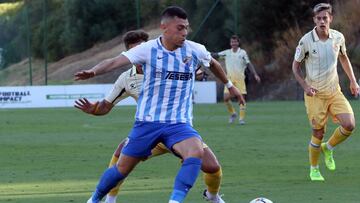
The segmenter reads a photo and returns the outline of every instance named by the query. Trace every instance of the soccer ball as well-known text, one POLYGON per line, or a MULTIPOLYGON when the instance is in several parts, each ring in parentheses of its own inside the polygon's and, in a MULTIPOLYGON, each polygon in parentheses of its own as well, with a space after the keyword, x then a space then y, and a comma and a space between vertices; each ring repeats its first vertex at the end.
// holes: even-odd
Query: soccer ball
POLYGON ((249 202, 251 203, 274 203, 272 201, 266 198, 260 197, 256 198, 253 200, 249 202))

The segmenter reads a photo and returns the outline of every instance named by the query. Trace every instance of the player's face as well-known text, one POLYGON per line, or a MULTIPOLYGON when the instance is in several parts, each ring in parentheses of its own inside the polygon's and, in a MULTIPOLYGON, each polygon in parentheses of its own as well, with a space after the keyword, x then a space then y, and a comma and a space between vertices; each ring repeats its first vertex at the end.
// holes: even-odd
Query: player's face
POLYGON ((238 40, 234 39, 230 39, 230 46, 233 48, 238 48, 239 47, 239 43, 238 40))
POLYGON ((325 10, 316 14, 313 18, 314 22, 316 25, 317 30, 327 32, 330 28, 330 24, 332 21, 332 15, 331 15, 326 11, 325 10))
POLYGON ((183 44, 188 34, 189 28, 189 23, 187 19, 182 19, 177 17, 173 17, 175 18, 169 19, 165 23, 161 24, 161 28, 163 29, 163 35, 167 42, 169 43, 176 48, 181 47, 183 44))

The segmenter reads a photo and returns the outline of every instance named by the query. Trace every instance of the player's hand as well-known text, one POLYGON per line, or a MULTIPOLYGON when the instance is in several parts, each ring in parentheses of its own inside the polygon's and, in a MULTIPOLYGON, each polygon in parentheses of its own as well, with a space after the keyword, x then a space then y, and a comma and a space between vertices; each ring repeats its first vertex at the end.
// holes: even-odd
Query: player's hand
POLYGON ((75 101, 75 105, 73 106, 83 111, 84 112, 89 114, 93 114, 95 111, 99 103, 98 100, 96 103, 92 103, 90 102, 85 98, 81 99, 79 99, 75 101))
POLYGON ((356 96, 355 97, 359 96, 360 92, 360 88, 358 84, 355 82, 351 82, 350 84, 350 88, 352 95, 356 96))
POLYGON ((74 74, 75 77, 76 82, 78 80, 85 80, 91 78, 95 76, 95 72, 91 70, 82 70, 84 71, 80 71, 74 74))
POLYGON ((256 81, 259 83, 261 83, 261 78, 257 75, 254 76, 256 81))
POLYGON ((308 86, 304 88, 304 92, 305 90, 306 95, 311 97, 315 95, 318 91, 318 90, 311 86, 308 86))
POLYGON ((245 105, 245 103, 246 103, 244 98, 238 89, 234 86, 233 86, 228 89, 231 96, 235 96, 237 99, 240 105, 241 104, 245 105))

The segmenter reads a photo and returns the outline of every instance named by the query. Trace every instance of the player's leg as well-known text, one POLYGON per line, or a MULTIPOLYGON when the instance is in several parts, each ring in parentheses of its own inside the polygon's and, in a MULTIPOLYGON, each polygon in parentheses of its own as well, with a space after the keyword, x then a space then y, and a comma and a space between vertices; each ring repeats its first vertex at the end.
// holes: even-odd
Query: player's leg
POLYGON ((95 191, 92 196, 88 201, 88 203, 97 203, 113 188, 128 175, 139 162, 144 158, 148 157, 151 153, 151 149, 156 145, 161 128, 151 123, 137 121, 129 135, 129 139, 127 140, 116 165, 112 167, 107 169, 102 176, 97 186, 95 191))
POLYGON ((188 192, 192 187, 196 180, 200 170, 202 161, 201 159, 203 155, 203 144, 200 135, 187 123, 179 123, 177 124, 169 124, 164 131, 162 135, 162 140, 166 147, 173 151, 183 159, 182 165, 175 179, 174 188, 170 198, 169 203, 179 203, 183 202, 188 192))
MULTIPOLYGON (((151 151, 151 155, 145 159, 143 159, 143 161, 147 160, 156 156, 159 156, 163 154, 171 152, 161 143, 158 143, 151 151)), ((124 181, 125 180, 122 180, 112 189, 111 190, 106 197, 105 203, 116 203, 116 197, 118 194, 121 186, 124 181)), ((116 164, 123 147, 126 140, 125 138, 118 146, 118 147, 115 151, 109 165, 109 167, 111 167, 116 164)))
POLYGON ((324 179, 320 172, 319 167, 319 159, 321 151, 321 142, 324 136, 326 124, 328 118, 327 113, 328 115, 326 100, 321 99, 314 96, 312 97, 304 95, 305 104, 310 124, 313 129, 313 131, 310 142, 308 148, 309 153, 310 171, 310 179, 313 181, 323 181, 324 179))
MULTIPOLYGON (((122 180, 113 188, 110 191, 107 195, 106 198, 105 203, 115 203, 116 201, 116 197, 119 192, 121 186, 124 180, 122 180)), ((118 161, 120 154, 125 143, 127 139, 125 139, 121 141, 114 153, 111 159, 109 164, 109 168, 110 168, 115 165, 118 161)))
POLYGON ((224 202, 219 194, 220 186, 221 185, 222 173, 221 167, 215 155, 209 147, 205 147, 207 148, 204 148, 203 160, 202 164, 201 169, 203 172, 204 176, 204 180, 207 187, 203 194, 205 199, 211 202, 216 203, 224 203, 224 202))
POLYGON ((346 140, 352 133, 355 128, 355 118, 353 114, 339 114, 335 116, 338 119, 340 126, 335 130, 333 134, 328 141, 327 144, 330 149, 332 149, 339 144, 346 140))
POLYGON ((321 151, 321 142, 323 138, 325 132, 324 128, 320 129, 313 129, 313 134, 312 134, 308 149, 309 153, 310 171, 310 179, 313 181, 323 181, 324 179, 320 172, 319 167, 319 159, 321 151))
POLYGON ((126 178, 126 177, 133 169, 139 162, 141 159, 136 157, 132 157, 124 154, 121 154, 117 163, 117 164, 107 169, 103 174, 100 179, 95 191, 92 196, 88 201, 88 203, 99 203, 104 196, 121 181, 126 178))
POLYGON ((192 137, 175 144, 173 147, 174 151, 182 157, 183 161, 182 165, 175 179, 174 188, 172 193, 170 199, 169 203, 182 203, 184 200, 189 190, 191 189, 197 178, 201 167, 202 160, 201 160, 203 153, 202 144, 201 140, 195 137, 192 137))
POLYGON ((336 128, 332 135, 327 142, 322 144, 322 150, 324 154, 325 162, 326 165, 329 170, 335 170, 336 168, 335 162, 333 156, 333 151, 334 147, 346 140, 352 133, 355 127, 355 120, 352 108, 347 100, 341 92, 337 92, 339 93, 331 99, 330 111, 332 115, 335 115, 335 121, 338 121, 340 125, 338 128, 336 128))
MULTIPOLYGON (((247 94, 245 80, 238 80, 240 81, 236 81, 232 84, 237 87, 243 96, 245 100, 247 94)), ((245 124, 246 108, 246 104, 239 104, 239 123, 240 125, 244 125, 245 124)))
POLYGON ((228 90, 228 88, 224 87, 224 103, 230 115, 229 119, 229 123, 233 123, 235 120, 237 116, 236 112, 232 104, 231 100, 231 96, 228 90))

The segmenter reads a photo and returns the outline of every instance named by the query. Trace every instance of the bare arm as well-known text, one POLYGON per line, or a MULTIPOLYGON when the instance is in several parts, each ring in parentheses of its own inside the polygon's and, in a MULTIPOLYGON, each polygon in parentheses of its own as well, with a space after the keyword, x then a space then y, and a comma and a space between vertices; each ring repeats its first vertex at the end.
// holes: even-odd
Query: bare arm
POLYGON ((86 79, 94 77, 96 75, 100 75, 115 69, 116 68, 120 68, 131 63, 128 58, 121 54, 121 55, 118 56, 110 59, 106 59, 90 69, 77 72, 76 74, 75 72, 75 80, 86 80, 86 79))
POLYGON ((348 57, 346 53, 342 55, 339 55, 339 60, 341 64, 343 69, 348 77, 350 81, 350 88, 351 92, 354 96, 358 96, 360 91, 359 86, 356 81, 356 79, 353 70, 352 66, 348 57))
POLYGON ((247 66, 250 70, 254 76, 255 80, 259 83, 261 82, 261 80, 254 67, 252 63, 251 62, 247 64, 247 66))
POLYGON ((292 66, 292 70, 295 77, 295 78, 302 87, 303 88, 305 93, 309 96, 314 96, 316 94, 317 90, 314 88, 308 85, 304 79, 303 80, 301 68, 301 63, 294 60, 292 66))
POLYGON ((79 109, 88 114, 94 115, 98 116, 108 114, 106 113, 110 112, 114 105, 111 103, 105 100, 100 101, 100 102, 98 101, 94 103, 89 102, 86 98, 85 98, 75 101, 75 102, 74 108, 75 107, 79 109))
MULTIPOLYGON (((213 74, 224 84, 227 84, 229 81, 223 69, 218 61, 212 58, 210 64, 210 69, 213 74)), ((237 97, 239 103, 244 104, 245 104, 245 101, 243 97, 237 88, 233 86, 229 87, 231 88, 228 88, 231 95, 237 97)))

